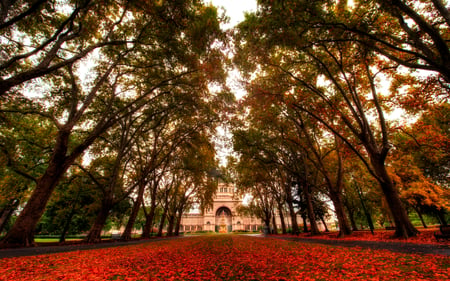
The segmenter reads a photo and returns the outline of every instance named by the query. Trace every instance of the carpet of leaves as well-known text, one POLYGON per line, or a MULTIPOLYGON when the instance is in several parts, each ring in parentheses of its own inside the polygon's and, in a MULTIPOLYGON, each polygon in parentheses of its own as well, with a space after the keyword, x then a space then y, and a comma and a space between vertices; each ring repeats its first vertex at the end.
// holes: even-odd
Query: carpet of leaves
POLYGON ((338 232, 324 232, 319 235, 311 236, 307 233, 302 233, 297 236, 291 235, 293 237, 311 238, 320 239, 328 239, 351 240, 371 241, 394 242, 402 242, 418 244, 450 245, 450 240, 445 240, 437 241, 433 233, 438 232, 439 228, 431 228, 427 229, 420 229, 420 232, 417 236, 406 239, 398 238, 393 238, 394 230, 376 230, 373 235, 370 231, 356 231, 349 235, 342 238, 338 238, 338 232))
POLYGON ((81 251, 28 257, 0 259, 0 280, 356 280, 447 280, 450 272, 450 257, 437 255, 398 254, 387 251, 313 245, 267 238, 231 235, 215 235, 171 240, 164 240, 137 245, 103 249, 81 251))

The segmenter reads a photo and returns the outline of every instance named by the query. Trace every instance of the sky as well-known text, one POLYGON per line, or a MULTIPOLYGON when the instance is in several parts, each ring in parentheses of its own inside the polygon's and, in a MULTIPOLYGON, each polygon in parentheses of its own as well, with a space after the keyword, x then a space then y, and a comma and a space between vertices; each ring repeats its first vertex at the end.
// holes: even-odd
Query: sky
MULTIPOLYGON (((244 12, 252 12, 256 11, 257 5, 256 0, 204 0, 204 3, 208 4, 210 3, 219 8, 219 14, 222 7, 225 11, 225 13, 229 18, 229 22, 221 27, 224 29, 232 28, 240 22, 244 20, 244 12)), ((229 131, 222 127, 217 128, 218 137, 222 139, 216 147, 217 155, 221 165, 225 166, 227 162, 226 157, 232 153, 231 142, 231 136, 229 131)), ((245 90, 240 86, 239 81, 240 76, 237 70, 230 71, 227 83, 230 88, 238 99, 245 95, 245 90)))
POLYGON ((230 22, 223 28, 229 28, 234 26, 241 21, 244 20, 244 13, 249 12, 256 11, 257 4, 255 0, 204 0, 205 3, 211 3, 217 7, 222 7, 226 10, 226 15, 230 18, 230 22))

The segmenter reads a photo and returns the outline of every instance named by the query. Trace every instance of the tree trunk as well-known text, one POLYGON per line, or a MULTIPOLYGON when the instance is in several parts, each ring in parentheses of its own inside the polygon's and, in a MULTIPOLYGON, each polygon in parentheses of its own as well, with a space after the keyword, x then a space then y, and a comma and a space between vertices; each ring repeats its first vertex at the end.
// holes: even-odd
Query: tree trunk
POLYGON ((7 224, 10 218, 13 213, 17 208, 20 202, 20 200, 16 199, 11 203, 9 204, 2 210, 0 218, 0 233, 1 233, 7 224))
POLYGON ((425 222, 421 212, 420 213, 420 209, 413 206, 414 209, 418 215, 419 219, 420 219, 422 224, 424 228, 428 228, 425 222))
POLYGON ((59 241, 60 243, 65 242, 65 237, 67 233, 69 230, 72 220, 72 219, 76 212, 76 207, 78 203, 80 197, 81 189, 79 188, 76 195, 75 200, 72 201, 70 205, 72 206, 70 212, 65 220, 63 230, 60 236, 59 241))
POLYGON ((343 237, 345 235, 349 235, 353 232, 349 226, 347 217, 344 210, 344 206, 342 198, 343 183, 344 171, 343 164, 343 160, 340 152, 340 148, 343 142, 336 136, 335 137, 336 152, 338 159, 338 167, 336 175, 336 181, 334 185, 328 180, 330 196, 335 208, 336 214, 338 220, 339 228, 340 228, 339 237, 343 237))
POLYGON ((371 216, 366 207, 363 199, 361 191, 359 187, 359 186, 355 180, 355 185, 358 195, 360 199, 361 205, 366 216, 367 222, 371 231, 372 235, 374 235, 374 227, 371 216))
POLYGON ((263 219, 265 227, 267 227, 270 231, 270 216, 268 219, 266 215, 264 219, 263 219))
POLYGON ((394 236, 399 237, 406 238, 418 235, 418 230, 413 226, 401 201, 398 192, 393 183, 385 167, 384 160, 378 159, 379 157, 371 155, 371 162, 376 174, 377 174, 379 183, 382 191, 384 195, 394 221, 396 229, 394 236))
POLYGON ((154 208, 151 208, 148 215, 147 214, 145 218, 146 218, 145 222, 143 226, 141 238, 150 238, 150 233, 152 232, 153 226, 153 222, 154 218, 155 210, 154 208))
POLYGON ((282 234, 286 234, 287 232, 286 224, 285 221, 283 211, 283 207, 282 209, 281 203, 278 208, 280 217, 281 226, 282 230, 282 234))
POLYGON ((345 204, 345 206, 347 210, 349 217, 352 229, 352 231, 358 231, 358 230, 354 216, 354 211, 347 205, 349 204, 345 204))
POLYGON ((150 233, 152 232, 153 228, 153 222, 155 214, 156 208, 156 189, 155 187, 151 195, 150 209, 148 214, 146 216, 146 220, 141 237, 144 238, 150 238, 150 233))
POLYGON ((34 246, 34 232, 37 224, 45 210, 46 205, 61 177, 66 171, 73 161, 65 161, 63 157, 58 158, 55 155, 50 161, 49 165, 42 177, 38 179, 36 186, 29 199, 26 205, 18 217, 13 226, 7 234, 2 240, 0 244, 0 248, 17 247, 25 247, 34 246))
POLYGON ((302 217, 303 225, 303 229, 304 233, 310 232, 309 231, 307 224, 307 218, 306 214, 302 214, 301 217, 302 217))
POLYGON ((101 241, 101 233, 111 210, 113 205, 108 202, 102 202, 102 205, 100 210, 94 223, 89 232, 89 233, 85 239, 85 242, 90 243, 97 243, 101 241))
POLYGON ((138 193, 137 197, 133 206, 133 208, 124 231, 121 238, 123 240, 130 240, 132 231, 135 224, 136 219, 140 209, 143 201, 143 197, 145 189, 146 184, 141 182, 139 185, 138 193))
POLYGON ((169 236, 173 236, 174 229, 175 225, 175 215, 173 214, 171 214, 167 216, 168 218, 168 223, 166 235, 169 236))
POLYGON ((343 206, 340 192, 334 192, 336 191, 330 189, 329 191, 330 199, 332 200, 339 226, 339 237, 342 237, 346 235, 350 235, 352 232, 351 228, 349 226, 348 222, 343 206))
POLYGON ((329 232, 329 230, 325 221, 324 217, 322 216, 320 216, 320 219, 323 225, 324 225, 325 231, 325 232, 329 232))
POLYGON ((438 220, 439 220, 441 225, 446 226, 448 225, 446 220, 445 211, 442 209, 436 211, 438 220))
POLYGON ((316 235, 320 234, 315 217, 312 200, 311 194, 309 190, 309 186, 306 184, 304 184, 303 191, 305 198, 307 209, 307 213, 310 224, 310 227, 311 235, 316 235))
POLYGON ((175 230, 174 234, 175 236, 179 236, 180 229, 181 225, 182 214, 183 214, 182 210, 179 210, 179 212, 177 214, 175 230))
MULTIPOLYGON (((67 233, 69 230, 72 220, 72 219, 75 214, 75 207, 76 203, 74 201, 70 212, 68 216, 65 220, 64 222, 64 226, 61 234, 59 240, 60 243, 65 242, 65 238, 67 233)), ((78 200, 78 197, 77 198, 78 200)))
POLYGON ((158 237, 162 237, 163 231, 164 226, 167 213, 167 208, 164 208, 164 211, 162 215, 161 216, 160 222, 157 235, 158 237))
POLYGON ((299 234, 299 230, 297 220, 297 215, 294 209, 292 196, 290 193, 290 192, 291 191, 287 192, 286 200, 288 207, 291 219, 292 226, 292 230, 293 234, 297 235, 299 234))
POLYGON ((276 219, 275 212, 273 209, 272 214, 272 218, 273 230, 273 234, 278 234, 278 228, 276 223, 276 219))

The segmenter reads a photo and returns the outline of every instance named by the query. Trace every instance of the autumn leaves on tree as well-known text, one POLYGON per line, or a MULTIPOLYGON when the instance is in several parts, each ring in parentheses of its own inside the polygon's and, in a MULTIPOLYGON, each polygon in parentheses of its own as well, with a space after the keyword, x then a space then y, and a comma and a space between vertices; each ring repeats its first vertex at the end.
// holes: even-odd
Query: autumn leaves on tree
MULTIPOLYGON (((356 1, 349 7, 345 1, 260 1, 258 12, 247 15, 246 20, 239 25, 235 33, 236 56, 235 62, 247 80, 248 97, 242 102, 243 110, 248 116, 246 135, 241 129, 236 131, 236 149, 243 155, 254 152, 241 150, 243 137, 250 141, 258 130, 281 139, 283 148, 290 142, 296 143, 296 153, 306 155, 296 161, 310 162, 320 171, 323 183, 328 186, 328 195, 332 202, 339 222, 341 235, 350 233, 341 199, 344 182, 351 180, 349 171, 344 175, 343 161, 344 153, 352 153, 356 155, 372 177, 377 181, 396 228, 396 236, 407 237, 416 235, 417 231, 409 219, 403 200, 410 196, 393 178, 393 171, 388 169, 393 157, 393 136, 400 133, 392 122, 387 121, 386 113, 400 105, 389 102, 388 97, 411 94, 424 95, 430 84, 439 85, 440 93, 428 100, 436 105, 448 101, 448 72, 446 68, 448 51, 449 19, 448 10, 440 0, 420 4, 413 1, 356 1), (401 66, 410 67, 413 76, 413 70, 420 69, 435 70, 425 81, 418 82, 421 86, 404 84, 399 89, 397 79, 409 80, 396 72, 403 71, 401 66), (332 156, 337 164, 325 166, 323 161, 332 156), (331 148, 329 156, 324 155, 325 146, 331 148), (426 13, 432 13, 436 17, 428 17, 426 13), (390 89, 386 87, 390 82, 394 86, 390 89), (323 134, 327 135, 328 141, 324 140, 323 134)), ((448 197, 448 181, 438 188, 448 197)), ((270 149, 276 143, 272 140, 262 145, 264 150, 270 149)), ((428 181, 422 178, 419 189, 426 188, 428 181)), ((438 204, 431 204, 441 211, 449 208, 438 204)), ((272 155, 272 161, 281 162, 279 156, 272 155)), ((440 134, 446 142, 449 136, 440 134)), ((267 158, 260 161, 264 163, 271 162, 267 158)), ((287 170, 294 177, 296 172, 287 170)))

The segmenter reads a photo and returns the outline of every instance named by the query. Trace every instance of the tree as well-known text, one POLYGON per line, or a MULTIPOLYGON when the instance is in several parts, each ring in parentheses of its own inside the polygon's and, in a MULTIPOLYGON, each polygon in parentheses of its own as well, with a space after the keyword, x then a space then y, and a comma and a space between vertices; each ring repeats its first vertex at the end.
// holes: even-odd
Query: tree
POLYGON ((48 204, 45 212, 36 228, 38 232, 47 234, 60 235, 60 242, 64 242, 67 234, 77 234, 88 231, 91 224, 95 217, 100 195, 92 181, 77 167, 73 166, 69 172, 70 176, 65 177, 57 187, 54 194, 48 204))
POLYGON ((159 185, 164 184, 166 173, 167 168, 168 170, 169 165, 163 165, 159 169, 155 169, 150 175, 152 180, 149 184, 150 185, 148 191, 150 194, 150 205, 147 212, 146 208, 147 209, 145 201, 142 203, 145 216, 145 222, 143 228, 142 234, 142 238, 149 238, 150 234, 153 229, 153 225, 157 210, 158 207, 160 207, 157 200, 158 191, 163 187, 159 185))
MULTIPOLYGON (((335 144, 332 146, 326 143, 321 145, 320 136, 316 136, 314 125, 306 126, 304 119, 299 114, 294 120, 295 124, 299 131, 299 135, 304 138, 303 144, 297 142, 299 146, 303 149, 305 156, 314 166, 322 174, 324 183, 327 188, 326 193, 333 203, 335 213, 337 217, 339 225, 340 237, 351 234, 351 232, 345 212, 342 197, 344 173, 342 151, 342 144, 335 135, 335 144), (327 146, 332 149, 327 149, 327 146)), ((315 220, 312 206, 311 189, 308 185, 307 179, 303 176, 303 193, 305 197, 308 210, 308 214, 310 222, 315 220)), ((317 234, 318 230, 314 223, 311 223, 311 234, 317 234)), ((306 165, 303 170, 307 173, 306 165)), ((299 140, 297 137, 294 141, 299 140)))
MULTIPOLYGON (((114 44, 101 50, 93 68, 91 77, 83 77, 82 70, 85 66, 80 61, 71 61, 56 71, 49 73, 47 68, 42 89, 50 88, 46 93, 40 93, 39 98, 24 97, 28 103, 27 108, 21 110, 21 114, 31 114, 44 117, 51 121, 57 130, 54 146, 48 157, 49 161, 46 169, 37 180, 36 186, 26 205, 12 228, 2 241, 2 247, 7 247, 13 244, 27 246, 34 244, 33 231, 49 199, 62 176, 73 163, 104 133, 124 118, 142 110, 154 100, 163 96, 169 98, 175 93, 189 95, 193 98, 208 93, 206 84, 221 75, 220 69, 212 73, 209 68, 221 62, 217 58, 218 51, 211 47, 214 40, 219 38, 221 33, 215 8, 203 6, 200 2, 184 1, 174 3, 165 1, 161 3, 128 4, 117 4, 111 11, 120 11, 118 18, 106 12, 107 6, 98 4, 99 10, 98 15, 108 15, 100 22, 92 20, 87 35, 94 36, 120 38, 121 44, 114 44), (102 34, 96 32, 102 28, 102 23, 110 26, 115 33, 102 34), (191 86, 188 92, 176 88, 187 84, 191 86), (79 133, 83 138, 72 140, 79 133)), ((85 40, 75 40, 72 48, 82 47, 91 41, 90 37, 85 40)), ((2 89, 8 89, 12 87, 11 81, 3 79, 1 83, 6 83, 2 89)), ((59 41, 51 51, 57 51, 63 42, 59 41)), ((22 89, 17 89, 11 97, 20 95, 22 89)), ((87 12, 88 18, 98 14, 87 12)), ((50 62, 46 60, 42 66, 46 68, 50 62)), ((12 48, 11 57, 17 49, 12 48)), ((75 27, 67 23, 70 30, 75 27)), ((13 44, 12 38, 7 44, 13 44)), ((64 39, 64 35, 56 37, 64 39)), ((8 74, 14 74, 12 69, 8 74)), ((74 13, 74 18, 79 12, 74 13)))
POLYGON ((343 141, 352 151, 356 153, 379 183, 396 224, 396 236, 407 237, 416 235, 417 231, 411 223, 403 206, 398 193, 386 169, 386 158, 391 147, 389 140, 389 127, 384 116, 383 105, 376 83, 376 75, 388 75, 389 63, 381 60, 362 45, 346 40, 341 31, 337 31, 332 28, 318 28, 312 23, 316 22, 311 12, 322 15, 320 2, 302 6, 292 3, 277 3, 264 3, 256 14, 247 16, 246 21, 239 26, 239 31, 236 36, 236 49, 239 54, 235 60, 243 70, 251 71, 257 68, 267 74, 272 73, 286 85, 285 91, 269 92, 266 94, 282 101, 289 107, 302 113, 306 113, 318 121, 333 134, 343 141), (244 61, 242 56, 248 56, 244 61))
MULTIPOLYGON (((405 182, 405 187, 411 186, 414 181, 415 188, 411 189, 412 193, 408 192, 410 196, 419 196, 414 199, 410 197, 413 201, 426 198, 430 195, 438 193, 438 197, 445 200, 446 196, 446 191, 449 185, 448 176, 448 172, 450 156, 448 127, 449 121, 449 105, 445 102, 440 102, 435 99, 425 104, 419 111, 413 110, 419 117, 416 122, 406 125, 400 127, 400 132, 395 135, 394 142, 396 153, 395 161, 399 163, 406 163, 411 169, 411 179, 406 178, 407 171, 400 172, 405 176, 399 178, 399 183, 405 182), (416 187, 424 186, 422 195, 416 193, 421 193, 416 187)), ((435 201, 436 204, 432 204, 420 205, 415 207, 416 211, 429 213, 437 216, 442 224, 447 224, 446 217, 447 209, 441 204, 432 199, 428 203, 435 201)), ((405 110, 412 111, 408 104, 402 104, 405 110)))
MULTIPOLYGON (((178 178, 177 184, 173 194, 172 202, 173 206, 170 216, 173 221, 169 220, 169 226, 173 225, 174 235, 178 235, 180 228, 182 215, 196 203, 203 212, 211 202, 217 187, 216 180, 209 174, 218 164, 215 158, 215 151, 211 141, 212 136, 208 134, 206 128, 200 128, 189 138, 180 145, 180 153, 177 154, 177 159, 174 164, 172 171, 178 178)), ((168 227, 168 236, 170 234, 168 227)))
MULTIPOLYGON (((253 197, 260 199, 258 217, 261 217, 266 223, 270 223, 271 214, 276 207, 282 212, 284 204, 279 202, 285 202, 288 208, 292 224, 292 229, 294 233, 299 233, 297 219, 297 214, 294 208, 294 180, 292 175, 286 167, 286 158, 283 158, 282 150, 278 146, 280 140, 263 128, 255 128, 249 127, 247 130, 241 129, 234 130, 233 142, 234 150, 239 153, 239 162, 235 164, 238 177, 238 186, 241 186, 242 192, 254 193, 253 197)), ((258 122, 253 124, 258 127, 258 122)))
MULTIPOLYGON (((347 7, 343 4, 338 12, 339 16, 328 22, 321 22, 325 25, 331 25, 350 34, 349 39, 357 41, 372 49, 396 63, 414 69, 419 69, 438 72, 443 86, 448 89, 448 83, 450 83, 450 50, 449 42, 450 14, 445 2, 441 0, 424 1, 386 0, 378 0, 376 1, 360 1, 352 7, 347 7)), ((339 1, 343 3, 348 1, 339 1)))
POLYGON ((89 0, 77 2, 63 1, 39 1, 32 3, 26 3, 14 1, 5 1, 2 5, 2 9, 0 17, 0 34, 6 40, 2 40, 3 59, 0 65, 1 74, 0 83, 0 96, 17 96, 29 82, 38 78, 46 79, 48 75, 79 62, 90 55, 94 50, 103 49, 112 46, 124 45, 130 42, 126 38, 123 27, 126 23, 125 16, 129 9, 122 1, 111 1, 106 4, 89 0))
POLYGON ((136 119, 131 116, 127 118, 119 121, 117 128, 113 128, 103 137, 103 141, 100 141, 92 147, 91 152, 95 156, 97 156, 95 160, 91 162, 89 169, 83 169, 95 184, 102 194, 100 201, 101 202, 97 217, 86 238, 86 242, 92 243, 101 241, 101 232, 105 224, 112 209, 128 198, 137 186, 136 182, 127 181, 128 167, 131 156, 130 152, 136 132, 133 128, 136 124, 133 124, 136 119))
MULTIPOLYGON (((271 178, 272 174, 268 171, 270 166, 257 159, 248 159, 255 156, 254 155, 242 154, 240 160, 236 165, 237 177, 237 192, 239 195, 250 194, 252 197, 251 203, 247 207, 243 206, 240 208, 240 212, 250 211, 250 213, 258 218, 262 219, 266 228, 270 230, 270 225, 275 206, 274 189, 267 187, 277 181, 271 178)), ((240 147, 242 152, 249 147, 240 147)), ((236 148, 238 147, 236 142, 235 144, 236 148)))
POLYGON ((412 155, 414 162, 422 171, 424 175, 431 178, 435 183, 445 187, 449 186, 448 172, 450 160, 450 137, 449 133, 450 113, 450 106, 444 102, 443 103, 431 104, 423 111, 416 122, 407 126, 402 126, 401 131, 395 137, 395 145, 399 153, 412 155))
MULTIPOLYGON (((170 135, 164 135, 165 131, 170 124, 171 123, 167 122, 169 115, 167 114, 161 116, 152 122, 145 122, 150 127, 144 129, 141 134, 136 135, 135 140, 135 144, 133 148, 133 155, 130 160, 134 174, 133 179, 137 182, 138 190, 134 201, 133 208, 124 231, 120 239, 127 240, 131 239, 131 233, 140 209, 143 204, 145 191, 149 186, 152 181, 151 175, 154 175, 155 171, 168 163, 168 158, 172 152, 171 149, 167 149, 167 146, 171 147, 171 143, 163 140, 170 137, 170 135)), ((156 190, 152 190, 152 194, 156 193, 156 190)))
MULTIPOLYGON (((266 187, 270 188, 274 199, 274 204, 272 218, 273 220, 274 230, 276 230, 276 214, 278 214, 280 219, 281 228, 282 234, 286 234, 287 230, 285 221, 284 216, 285 218, 286 195, 286 190, 284 187, 284 182, 285 182, 282 169, 278 168, 271 172, 276 174, 271 176, 271 183, 266 187), (278 209, 278 212, 274 211, 278 209)), ((277 231, 274 232, 277 233, 277 231)))
POLYGON ((412 207, 417 213, 424 227, 427 227, 423 218, 422 213, 429 213, 436 216, 444 225, 446 222, 442 215, 448 212, 450 209, 448 202, 450 195, 448 189, 444 188, 439 185, 435 184, 428 178, 424 176, 421 170, 415 165, 412 157, 407 155, 403 155, 398 157, 397 157, 393 163, 391 170, 395 182, 401 191, 402 199, 406 201, 408 206, 412 207))
MULTIPOLYGON (((46 163, 50 160, 44 155, 39 154, 43 151, 49 151, 53 142, 54 130, 46 120, 39 118, 32 118, 28 115, 21 118, 16 113, 3 113, 1 116, 2 122, 0 126, 0 157, 2 165, 0 167, 1 178, 0 189, 0 206, 1 211, 0 224, 0 231, 4 227, 15 210, 26 202, 29 195, 36 183, 38 176, 44 171, 46 163)), ((19 103, 14 106, 20 107, 19 103)))

